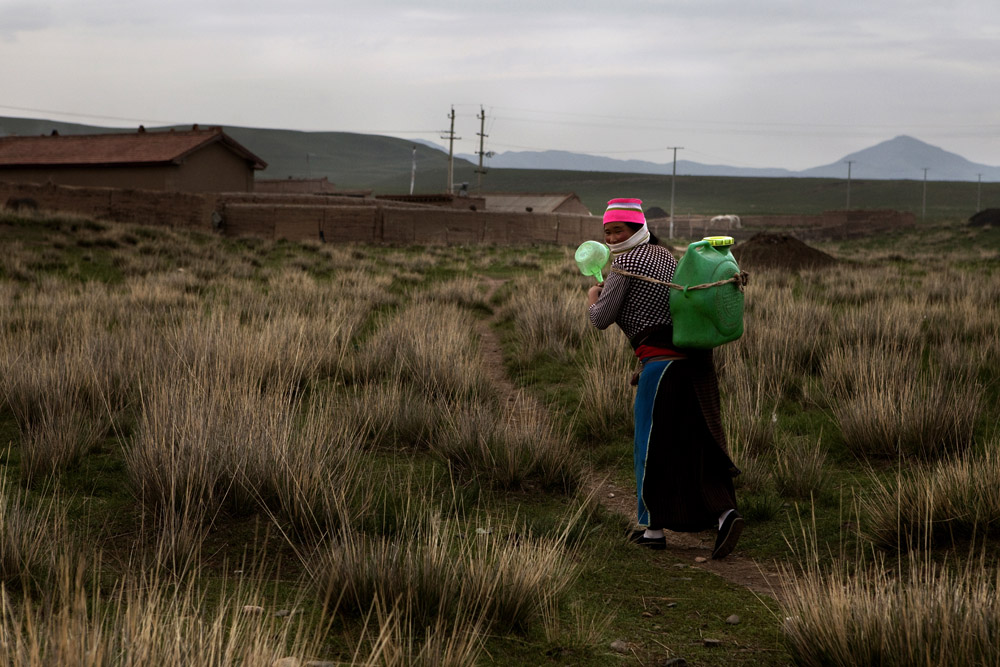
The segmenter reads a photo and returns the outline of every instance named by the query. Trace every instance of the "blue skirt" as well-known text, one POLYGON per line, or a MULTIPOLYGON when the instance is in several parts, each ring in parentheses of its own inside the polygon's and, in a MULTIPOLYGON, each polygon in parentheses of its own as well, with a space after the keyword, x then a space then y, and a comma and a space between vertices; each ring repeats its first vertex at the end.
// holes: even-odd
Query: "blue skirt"
POLYGON ((637 517, 639 525, 681 532, 697 532, 717 527, 718 515, 727 510, 736 508, 732 462, 709 428, 694 388, 694 369, 689 359, 651 361, 645 364, 640 377, 634 405, 634 461, 637 491, 637 517))

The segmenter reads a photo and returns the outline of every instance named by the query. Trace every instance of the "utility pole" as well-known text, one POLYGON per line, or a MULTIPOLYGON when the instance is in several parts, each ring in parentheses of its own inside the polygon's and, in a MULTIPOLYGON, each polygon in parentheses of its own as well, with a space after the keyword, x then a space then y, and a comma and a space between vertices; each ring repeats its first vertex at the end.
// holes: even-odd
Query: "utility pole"
POLYGON ((481 122, 481 127, 478 135, 480 138, 480 144, 478 153, 479 157, 478 169, 476 169, 477 177, 477 193, 481 192, 482 175, 486 173, 486 171, 483 166, 484 150, 484 139, 486 138, 485 131, 485 121, 486 115, 482 105, 481 108, 480 113, 477 117, 481 122))
POLYGON ((851 176, 851 166, 856 161, 852 160, 845 161, 848 166, 847 187, 846 210, 850 210, 850 198, 851 176))
POLYGON ((923 170, 924 174, 923 183, 923 187, 922 210, 921 219, 922 223, 925 219, 926 213, 926 198, 927 178, 927 174, 928 168, 924 167, 923 170))
POLYGON ((978 176, 977 197, 976 212, 978 212, 983 209, 981 209, 981 172, 978 176))
POLYGON ((415 144, 412 148, 412 155, 411 178, 410 189, 409 194, 412 195, 414 191, 415 179, 417 156, 417 148, 415 144))
POLYGON ((676 170, 677 150, 683 149, 683 147, 668 147, 668 150, 673 150, 673 169, 671 181, 670 217, 669 238, 674 239, 674 200, 675 188, 676 170))
POLYGON ((446 192, 453 195, 453 146, 455 139, 461 139, 461 137, 455 137, 454 129, 455 117, 454 107, 452 106, 449 116, 450 120, 450 129, 447 135, 440 138, 445 139, 446 137, 449 141, 449 155, 447 175, 447 183, 446 192))

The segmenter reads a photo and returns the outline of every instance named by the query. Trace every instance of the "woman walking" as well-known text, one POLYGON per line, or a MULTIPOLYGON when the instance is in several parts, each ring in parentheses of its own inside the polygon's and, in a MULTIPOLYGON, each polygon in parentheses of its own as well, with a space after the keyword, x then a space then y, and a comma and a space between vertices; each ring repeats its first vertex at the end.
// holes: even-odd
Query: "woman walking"
POLYGON ((673 347, 669 301, 671 288, 661 283, 671 282, 677 263, 671 253, 649 232, 639 199, 612 199, 603 217, 605 239, 614 258, 607 281, 588 290, 588 307, 591 323, 602 330, 616 323, 627 336, 642 366, 634 406, 634 461, 637 490, 637 520, 642 529, 632 533, 631 541, 655 549, 665 549, 664 529, 681 532, 698 532, 712 528, 719 530, 711 557, 720 559, 732 552, 743 530, 743 520, 737 511, 732 478, 739 472, 730 459, 721 422, 718 384, 711 350, 681 350, 673 347))

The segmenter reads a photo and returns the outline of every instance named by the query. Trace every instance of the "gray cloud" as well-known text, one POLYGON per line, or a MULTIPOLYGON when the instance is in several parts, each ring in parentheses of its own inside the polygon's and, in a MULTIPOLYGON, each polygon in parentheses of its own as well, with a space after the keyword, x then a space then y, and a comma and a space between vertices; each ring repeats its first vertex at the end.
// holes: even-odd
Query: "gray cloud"
POLYGON ((51 25, 55 22, 55 18, 47 7, 33 3, 25 2, 16 2, 14 3, 0 3, 0 39, 7 40, 15 40, 20 33, 36 31, 51 25))
POLYGON ((371 132, 413 130, 430 139, 443 128, 449 106, 455 103, 467 153, 472 151, 480 102, 488 109, 492 148, 564 149, 666 160, 666 146, 679 144, 732 163, 800 168, 821 164, 900 133, 908 133, 981 162, 1000 164, 993 68, 1000 57, 1000 10, 992 0, 961 0, 948 4, 922 0, 850 0, 834 3, 769 0, 751 3, 732 0, 575 0, 521 0, 484 4, 421 0, 287 0, 176 0, 167 5, 149 0, 52 0, 29 4, 0 1, 0 62, 19 62, 19 67, 0 70, 5 103, 20 107, 117 118, 371 132))

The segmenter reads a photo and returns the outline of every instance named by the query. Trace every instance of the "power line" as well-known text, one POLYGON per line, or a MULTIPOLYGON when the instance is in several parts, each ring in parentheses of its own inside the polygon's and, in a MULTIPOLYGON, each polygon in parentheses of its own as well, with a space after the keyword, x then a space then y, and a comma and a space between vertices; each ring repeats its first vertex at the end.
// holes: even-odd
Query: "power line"
POLYGON ((447 138, 449 142, 449 155, 447 175, 447 187, 446 192, 452 195, 454 184, 453 170, 454 168, 454 150, 453 146, 456 139, 461 139, 461 137, 456 137, 454 128, 455 120, 455 115, 454 106, 452 106, 449 116, 450 122, 450 127, 447 137, 441 136, 442 139, 447 138))
POLYGON ((668 147, 668 150, 673 150, 673 172, 671 182, 670 216, 670 238, 673 239, 674 235, 674 198, 676 174, 676 158, 677 150, 683 149, 683 147, 668 147))
MULTIPOLYGON (((480 132, 476 134, 480 137, 480 144, 478 153, 479 159, 478 168, 475 170, 477 174, 477 192, 481 192, 482 177, 486 172, 483 166, 483 159, 487 154, 484 150, 484 141, 486 137, 485 126, 486 113, 482 106, 480 106, 480 113, 477 117, 480 121, 480 132)), ((492 152, 487 155, 492 156, 492 152)))
POLYGON ((5 105, 0 105, 0 109, 4 109, 23 112, 51 114, 74 117, 107 120, 112 120, 135 123, 152 123, 168 125, 178 125, 183 123, 175 121, 158 120, 147 118, 131 118, 105 115, 77 113, 57 110, 43 109, 5 105))
POLYGON ((847 185, 846 210, 850 210, 850 198, 851 176, 851 168, 853 164, 857 160, 849 160, 845 161, 848 166, 847 185))

